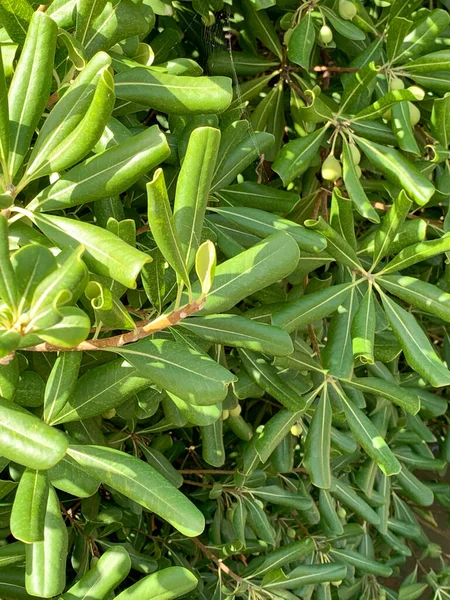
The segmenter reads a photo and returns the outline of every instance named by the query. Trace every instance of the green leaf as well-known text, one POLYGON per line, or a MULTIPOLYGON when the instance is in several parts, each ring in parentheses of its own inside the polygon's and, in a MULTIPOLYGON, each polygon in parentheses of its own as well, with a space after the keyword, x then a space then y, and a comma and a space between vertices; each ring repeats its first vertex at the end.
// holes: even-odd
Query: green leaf
POLYGON ((336 502, 328 491, 324 489, 320 489, 319 494, 319 502, 318 504, 321 517, 321 520, 327 527, 333 535, 341 535, 344 531, 342 524, 337 513, 336 502))
POLYGON ((249 28, 254 36, 262 42, 265 47, 269 49, 272 53, 280 59, 283 57, 283 49, 274 26, 265 10, 259 10, 258 7, 254 7, 251 2, 244 0, 242 6, 245 18, 249 28))
POLYGON ((148 217, 150 229, 159 249, 169 264, 182 279, 186 285, 190 285, 185 259, 183 256, 179 237, 177 234, 174 219, 170 205, 165 182, 163 170, 158 168, 151 182, 146 185, 148 204, 148 217))
POLYGON ((446 49, 424 55, 406 64, 402 68, 412 76, 418 73, 428 74, 440 71, 447 71, 450 67, 450 50, 446 49))
POLYGON ((435 191, 434 187, 422 173, 408 160, 398 151, 392 148, 374 143, 355 136, 356 142, 375 168, 379 170, 386 178, 390 182, 405 190, 409 197, 413 199, 420 206, 425 205, 431 198, 435 191))
POLYGON ((287 45, 287 52, 289 60, 309 71, 312 50, 314 48, 316 32, 315 31, 313 18, 310 11, 308 10, 299 23, 294 29, 291 34, 287 45))
POLYGON ((131 562, 128 552, 120 546, 116 546, 108 549, 100 558, 93 568, 90 569, 84 576, 65 592, 60 600, 86 600, 91 597, 94 600, 99 600, 108 596, 127 576, 131 567, 131 562))
MULTIPOLYGON (((284 232, 280 232, 269 236, 264 240, 241 253, 217 266, 213 286, 208 294, 205 306, 199 315, 214 314, 227 311, 244 299, 258 291, 282 279, 292 272, 297 265, 299 257, 298 245, 291 236, 284 232)), ((194 295, 200 291, 200 284, 194 284, 193 289, 194 295)))
POLYGON ((379 217, 377 213, 370 203, 364 190, 354 164, 347 139, 343 136, 343 178, 349 196, 355 205, 356 209, 362 216, 371 221, 377 223, 380 221, 379 217))
POLYGON ((28 206, 29 210, 40 211, 50 211, 63 209, 122 193, 142 176, 168 157, 170 153, 166 138, 161 132, 158 126, 152 126, 142 132, 103 152, 85 160, 71 169, 53 184, 43 189, 28 206))
POLYGON ((376 321, 376 315, 373 290, 369 288, 360 303, 353 318, 351 328, 353 355, 355 359, 365 363, 373 364, 374 360, 374 349, 376 321))
POLYGON ((286 564, 294 563, 313 553, 314 549, 314 541, 310 536, 305 538, 279 547, 263 556, 260 556, 253 559, 246 569, 245 573, 249 578, 260 577, 271 571, 275 570, 286 564))
POLYGON ((11 261, 17 283, 18 301, 18 313, 21 314, 28 308, 32 300, 34 293, 40 282, 47 278, 52 271, 56 270, 57 266, 55 258, 48 248, 37 244, 30 244, 21 248, 11 256, 11 261))
POLYGON ((340 104, 340 113, 349 113, 351 114, 358 113, 369 103, 373 86, 379 70, 375 63, 371 62, 360 69, 351 75, 345 85, 340 104))
POLYGON ((365 451, 377 464, 384 473, 389 476, 399 473, 401 469, 400 464, 388 446, 378 430, 364 412, 351 402, 342 392, 338 391, 342 404, 347 422, 357 441, 363 447, 365 451))
POLYGON ((173 485, 177 488, 181 487, 183 483, 183 476, 175 469, 170 461, 162 453, 157 450, 139 443, 140 449, 147 462, 162 475, 173 485))
MULTIPOLYGON (((149 387, 150 383, 145 377, 141 376, 139 371, 121 358, 90 369, 75 382, 71 378, 71 385, 67 386, 70 392, 65 403, 60 406, 59 410, 55 409, 48 418, 49 423, 53 425, 78 420, 85 419, 102 414, 118 406, 134 394, 149 387), (73 391, 74 383, 77 384, 73 391)), ((64 361, 71 362, 69 358, 64 361)))
POLYGON ((77 307, 68 307, 58 308, 59 321, 49 326, 45 326, 44 330, 40 331, 36 331, 44 341, 57 347, 71 348, 86 340, 91 330, 91 323, 89 317, 82 310, 77 307))
POLYGON ((375 377, 362 377, 354 378, 346 382, 349 386, 362 391, 362 392, 385 398, 404 409, 408 413, 414 415, 420 410, 420 398, 410 390, 401 387, 389 381, 375 377))
POLYGON ((248 373, 259 386, 276 399, 289 410, 294 413, 304 410, 306 406, 306 399, 298 394, 296 390, 292 387, 280 376, 275 368, 258 355, 248 350, 239 349, 239 354, 245 368, 248 373))
POLYGON ((290 336, 280 328, 256 322, 239 315, 225 314, 191 318, 183 321, 181 326, 191 331, 201 338, 217 344, 245 348, 257 352, 261 352, 275 356, 284 356, 290 354, 293 350, 292 342, 290 336))
POLYGON ((345 506, 354 512, 363 519, 374 525, 378 525, 380 520, 378 514, 355 492, 353 487, 341 479, 338 479, 332 476, 332 484, 330 488, 330 493, 345 506))
POLYGON ((275 162, 273 163, 272 168, 281 178, 285 187, 293 180, 301 175, 307 170, 323 142, 327 131, 327 125, 305 136, 289 142, 283 146, 275 162))
POLYGON ((408 32, 412 25, 412 21, 406 18, 398 16, 393 18, 390 23, 387 35, 386 48, 387 54, 390 61, 394 62, 396 57, 400 53, 400 49, 408 32))
POLYGON ((222 419, 219 419, 211 424, 200 427, 200 432, 202 444, 202 458, 210 465, 217 468, 223 466, 225 459, 225 452, 223 438, 223 423, 222 419))
POLYGON ((342 581, 346 577, 347 571, 347 567, 341 564, 325 563, 318 563, 299 566, 290 571, 288 575, 283 575, 273 581, 266 583, 265 588, 269 590, 275 590, 279 588, 286 589, 294 589, 311 584, 342 581))
POLYGON ((428 259, 434 256, 450 251, 450 234, 444 234, 442 237, 435 239, 418 243, 408 246, 402 250, 384 267, 380 273, 384 275, 405 269, 417 263, 428 259))
POLYGON ((94 20, 101 14, 104 9, 106 4, 106 0, 77 0, 76 21, 76 25, 75 38, 82 43, 84 43, 88 29, 94 20))
POLYGON ((232 207, 214 208, 213 210, 219 214, 223 215, 228 219, 234 222, 248 232, 258 236, 264 238, 278 231, 284 231, 293 237, 298 244, 300 249, 309 252, 320 252, 326 248, 326 240, 321 234, 309 230, 301 225, 287 219, 256 208, 242 207, 232 207))
POLYGON ((347 241, 341 237, 339 233, 334 230, 321 216, 317 219, 309 219, 304 222, 306 226, 321 233, 327 239, 327 254, 331 255, 337 262, 347 266, 351 269, 361 269, 361 264, 357 256, 355 251, 347 241))
POLYGON ((332 408, 328 397, 327 388, 325 387, 315 408, 314 414, 309 427, 305 444, 304 459, 304 464, 310 476, 312 484, 317 487, 325 489, 329 488, 331 484, 330 451, 331 421, 332 423, 332 408))
POLYGON ((176 566, 174 567, 169 567, 147 576, 116 596, 116 600, 171 600, 187 593, 193 590, 197 587, 198 581, 194 574, 190 571, 183 567, 176 566))
POLYGON ((424 51, 434 42, 441 32, 447 28, 450 23, 450 17, 447 10, 435 9, 414 22, 414 26, 404 38, 402 43, 398 49, 393 62, 401 62, 404 64, 406 60, 418 56, 423 55, 424 51))
POLYGON ((450 93, 446 93, 443 98, 436 98, 433 103, 433 107, 431 117, 431 132, 434 138, 441 142, 446 148, 450 143, 450 120, 449 116, 450 112, 450 93))
POLYGON ((178 176, 175 196, 174 211, 175 228, 188 271, 192 268, 195 261, 195 254, 200 244, 202 228, 218 154, 220 139, 220 130, 209 127, 201 127, 194 130, 191 134, 180 172, 178 176))
POLYGON ((346 38, 352 40, 357 40, 361 41, 365 39, 365 33, 349 20, 345 20, 336 15, 337 14, 326 6, 322 7, 323 12, 326 16, 327 20, 335 30, 346 38))
POLYGON ((29 25, 33 15, 33 10, 30 4, 25 0, 4 0, 0 6, 0 21, 11 39, 21 45, 24 43, 29 25))
POLYGON ((376 279, 385 289, 408 303, 428 313, 436 315, 443 320, 449 322, 450 320, 450 295, 434 285, 412 277, 399 275, 389 275, 391 276, 380 277, 376 279))
POLYGON ((115 78, 115 88, 117 97, 128 102, 134 102, 165 113, 182 115, 191 114, 220 113, 227 109, 232 100, 231 79, 224 77, 198 77, 176 76, 150 70, 151 69, 137 67, 117 74, 115 78))
POLYGON ((439 387, 449 385, 450 379, 450 372, 444 365, 423 331, 413 316, 398 305, 384 294, 382 294, 382 301, 390 324, 401 346, 408 364, 434 386, 439 387))
MULTIPOLYGON (((34 162, 28 167, 24 178, 27 183, 36 178, 67 169, 84 158, 99 140, 110 117, 115 102, 114 89, 114 80, 106 64, 99 74, 92 100, 83 117, 72 131, 66 135, 60 143, 55 145, 55 136, 41 147, 41 153, 35 155, 34 162)), ((23 179, 20 185, 24 185, 23 179)), ((61 125, 59 130, 61 133, 61 125)))
POLYGON ((66 455, 61 461, 48 470, 48 477, 50 482, 54 487, 74 496, 82 498, 88 498, 95 494, 101 483, 99 479, 89 474, 70 456, 66 455))
POLYGON ((107 286, 97 281, 93 281, 89 282, 85 289, 85 296, 90 302, 94 312, 97 323, 101 322, 105 326, 116 329, 125 329, 132 330, 136 327, 135 323, 123 304, 111 291, 107 286))
POLYGON ((11 265, 10 257, 8 231, 8 222, 4 215, 0 213, 0 297, 14 313, 17 311, 19 296, 19 292, 12 264, 11 265))
POLYGON ((312 323, 333 313, 341 306, 353 287, 354 283, 346 283, 332 286, 323 290, 302 296, 298 299, 286 302, 282 308, 273 313, 272 324, 284 329, 290 333, 302 326, 312 323))
POLYGON ((16 494, 11 514, 10 526, 12 535, 17 539, 27 543, 26 544, 44 540, 44 530, 46 511, 49 489, 47 475, 46 471, 39 471, 27 468, 22 475, 16 494))
POLYGON ((408 101, 415 101, 416 99, 413 93, 406 89, 393 90, 386 93, 369 106, 358 112, 352 120, 355 124, 355 132, 370 140, 387 144, 393 143, 392 134, 388 134, 383 128, 382 122, 376 124, 377 131, 369 135, 364 135, 368 133, 367 127, 369 123, 374 126, 370 121, 381 117, 396 103, 408 101), (361 121, 367 124, 363 131, 357 131, 358 126, 362 125, 361 121))
MULTIPOLYGON (((2 167, 3 174, 7 173, 8 158, 10 142, 10 127, 9 120, 8 97, 8 93, 2 56, 0 51, 0 163, 2 167)), ((0 5, 0 19, 2 10, 0 5)))
POLYGON ((99 478, 102 482, 166 520, 183 534, 189 537, 201 534, 204 528, 204 517, 192 503, 151 466, 135 457, 113 449, 99 446, 90 446, 77 445, 69 447, 68 453, 89 473, 99 478))
POLYGON ((24 409, 0 398, 0 455, 32 469, 41 470, 48 469, 58 462, 64 456, 68 443, 63 433, 47 425, 35 416, 24 409))
POLYGON ((292 211, 299 201, 299 197, 297 194, 290 192, 249 181, 242 182, 244 183, 235 184, 221 190, 215 194, 224 206, 245 206, 249 208, 257 208, 269 212, 275 212, 279 214, 286 214, 292 211))
POLYGON ((168 340, 160 339, 153 340, 145 339, 138 342, 114 349, 138 370, 145 377, 184 400, 199 405, 209 405, 216 404, 224 399, 227 393, 227 386, 234 380, 234 376, 226 369, 210 358, 207 354, 203 354, 193 349, 168 340))
POLYGON ((268 518, 265 512, 255 500, 244 496, 244 500, 247 510, 247 522, 258 538, 264 541, 271 546, 275 546, 275 540, 274 531, 268 518))
POLYGON ((281 409, 265 423, 263 432, 253 439, 254 450, 262 463, 266 463, 275 449, 286 436, 289 432, 291 428, 298 420, 303 411, 292 412, 286 409, 281 409))
POLYGON ((195 260, 195 268, 197 276, 201 285, 202 294, 206 296, 211 289, 214 279, 217 259, 216 256, 216 250, 214 245, 209 239, 199 246, 199 247, 196 253, 195 260))
POLYGON ((112 278, 126 286, 132 288, 136 288, 136 280, 144 264, 152 260, 149 256, 131 246, 113 234, 94 225, 73 219, 51 215, 36 214, 34 217, 40 229, 61 248, 75 248, 82 244, 84 248, 83 260, 90 269, 98 273, 112 278))
POLYGON ((227 129, 222 136, 214 175, 211 188, 211 192, 215 192, 226 187, 235 181, 236 177, 256 159, 262 155, 266 149, 271 148, 274 143, 274 136, 266 132, 253 132, 243 136, 235 136, 227 135, 227 129))
POLYGON ((347 549, 333 549, 330 551, 330 555, 340 562, 346 563, 363 572, 382 577, 391 577, 393 570, 390 566, 353 550, 347 549))
POLYGON ((395 237, 411 208, 412 202, 402 190, 395 199, 390 209, 384 217, 379 228, 376 233, 374 243, 373 264, 376 266, 383 257, 389 254, 394 242, 395 237))
POLYGON ((401 150, 420 156, 421 152, 414 136, 414 130, 411 125, 410 116, 410 104, 407 102, 401 102, 393 105, 391 109, 391 115, 392 129, 396 136, 398 145, 401 150))
POLYGON ((44 526, 44 540, 26 545, 26 574, 25 579, 26 589, 29 594, 43 598, 51 598, 62 593, 66 582, 66 565, 68 546, 68 532, 62 517, 58 498, 53 488, 49 487, 44 526))
POLYGON ((412 500, 412 501, 420 506, 429 506, 433 504, 434 500, 434 495, 431 489, 420 480, 403 465, 401 471, 395 477, 396 484, 399 485, 402 491, 403 495, 412 500))
POLYGON ((32 16, 24 45, 10 85, 9 91, 10 147, 8 166, 9 175, 13 178, 19 169, 27 152, 36 127, 46 106, 51 89, 53 64, 58 29, 54 21, 43 12, 37 10, 32 16))

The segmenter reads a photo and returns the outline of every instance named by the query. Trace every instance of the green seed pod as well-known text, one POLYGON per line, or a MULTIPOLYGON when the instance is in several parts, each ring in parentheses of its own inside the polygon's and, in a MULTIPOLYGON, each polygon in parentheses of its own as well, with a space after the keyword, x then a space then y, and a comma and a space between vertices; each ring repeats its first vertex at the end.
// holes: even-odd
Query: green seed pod
POLYGON ((329 155, 325 160, 322 165, 321 174, 322 174, 322 178, 328 181, 335 181, 341 177, 342 173, 342 169, 341 164, 338 159, 336 159, 333 155, 329 155))
POLYGON ((389 86, 390 91, 401 90, 405 88, 404 82, 399 78, 395 77, 392 77, 390 81, 389 86))
POLYGON ((412 102, 408 102, 410 118, 410 123, 413 128, 420 121, 421 115, 420 111, 412 102))
POLYGON ((331 42, 333 38, 333 34, 331 29, 327 25, 323 25, 320 30, 319 33, 319 39, 323 44, 327 45, 331 42))
POLYGON ((355 5, 349 0, 339 0, 339 15, 345 20, 350 20, 355 17, 357 13, 357 9, 355 5))

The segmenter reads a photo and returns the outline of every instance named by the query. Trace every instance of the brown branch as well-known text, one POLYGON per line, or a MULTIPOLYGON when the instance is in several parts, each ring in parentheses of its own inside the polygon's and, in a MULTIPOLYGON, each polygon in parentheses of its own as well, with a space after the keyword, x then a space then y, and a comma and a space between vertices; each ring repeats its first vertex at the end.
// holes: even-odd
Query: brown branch
POLYGON ((315 66, 313 70, 317 72, 334 72, 338 73, 351 72, 357 72, 361 69, 360 68, 352 67, 346 67, 326 66, 315 66))
POLYGON ((134 342, 138 340, 175 325, 185 318, 202 309, 206 300, 202 296, 200 299, 184 306, 174 311, 167 315, 163 315, 152 321, 143 321, 133 331, 103 339, 91 340, 84 341, 73 347, 62 347, 46 343, 42 343, 32 347, 24 348, 25 351, 47 352, 68 351, 92 351, 101 350, 108 348, 120 347, 128 343, 134 342))
POLYGON ((204 555, 216 564, 219 570, 221 570, 238 583, 245 583, 245 580, 232 571, 228 566, 224 564, 222 560, 220 559, 213 553, 197 538, 191 538, 204 555))

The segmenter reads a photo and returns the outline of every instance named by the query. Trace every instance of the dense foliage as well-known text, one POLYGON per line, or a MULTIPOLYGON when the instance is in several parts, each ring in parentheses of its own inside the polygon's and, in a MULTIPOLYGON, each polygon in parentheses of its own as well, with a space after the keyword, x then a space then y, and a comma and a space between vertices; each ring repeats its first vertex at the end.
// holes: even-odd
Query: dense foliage
POLYGON ((1 0, 0 15, 0 599, 56 598, 67 600, 169 600, 183 595, 191 599, 318 600, 450 598, 450 558, 434 539, 445 521, 441 512, 450 507, 450 485, 443 480, 450 450, 447 390, 450 385, 450 165, 450 0, 141 0, 55 0, 48 6, 26 0, 1 0))

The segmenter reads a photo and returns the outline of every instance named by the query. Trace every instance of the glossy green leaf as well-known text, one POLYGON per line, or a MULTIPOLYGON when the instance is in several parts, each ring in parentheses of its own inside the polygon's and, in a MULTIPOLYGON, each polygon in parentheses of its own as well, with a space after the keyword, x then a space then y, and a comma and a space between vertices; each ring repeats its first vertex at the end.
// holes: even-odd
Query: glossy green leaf
POLYGON ((366 155, 375 168, 379 169, 390 182, 404 189, 407 194, 421 206, 427 203, 430 199, 434 192, 434 187, 416 168, 416 167, 405 158, 396 150, 392 148, 382 146, 357 137, 356 142, 366 155))
POLYGON ((379 217, 375 210, 370 203, 365 193, 359 177, 356 171, 356 167, 353 162, 348 142, 344 137, 343 140, 343 176, 345 185, 348 193, 356 208, 361 215, 371 221, 377 223, 380 221, 379 217))
POLYGON ((149 256, 131 246, 113 234, 88 223, 53 215, 35 214, 35 219, 40 229, 61 248, 74 248, 82 244, 84 248, 83 260, 89 268, 98 273, 112 278, 126 286, 132 288, 136 287, 136 279, 145 263, 151 260, 149 256))
POLYGON ((131 562, 128 553, 124 548, 118 546, 109 548, 100 558, 93 568, 88 571, 78 582, 66 591, 60 600, 101 600, 105 598, 125 579, 129 572, 131 566, 131 562))
POLYGON ((266 589, 275 590, 279 588, 288 589, 294 589, 311 584, 315 584, 327 582, 334 582, 341 581, 346 577, 347 569, 345 565, 332 563, 319 563, 299 566, 294 569, 288 574, 269 582, 265 585, 266 589))
POLYGON ((397 138, 398 147, 402 150, 420 156, 421 152, 414 135, 414 129, 411 124, 411 112, 410 114, 411 105, 407 102, 401 102, 393 105, 391 109, 391 116, 392 128, 397 138))
POLYGON ((15 176, 27 154, 32 137, 49 97, 52 80, 53 61, 56 45, 57 27, 54 21, 43 12, 37 10, 31 19, 30 24, 20 58, 15 70, 8 94, 10 127, 10 150, 8 160, 8 169, 11 179, 15 176))
POLYGON ((55 258, 48 248, 37 244, 31 244, 23 247, 16 251, 11 257, 11 261, 17 283, 18 301, 18 312, 21 313, 28 308, 33 297, 34 292, 42 280, 58 267, 55 258))
POLYGON ((171 114, 198 114, 223 112, 229 105, 232 99, 231 90, 231 79, 224 77, 199 77, 175 76, 139 67, 117 74, 115 78, 115 88, 117 97, 123 100, 132 102, 171 114))
POLYGON ((248 232, 258 236, 264 238, 278 231, 284 231, 293 237, 298 244, 300 249, 309 252, 319 252, 325 249, 326 245, 326 241, 324 237, 314 231, 310 231, 301 225, 287 219, 256 208, 242 207, 231 207, 215 208, 214 211, 241 226, 248 232))
POLYGON ((365 137, 371 141, 389 144, 393 142, 392 136, 384 131, 382 124, 376 124, 376 128, 380 130, 378 135, 374 129, 373 134, 366 124, 375 125, 371 123, 371 120, 381 118, 391 107, 400 102, 412 101, 416 100, 414 94, 408 90, 403 89, 399 90, 393 90, 386 93, 366 108, 357 113, 353 119, 357 127, 364 123, 363 129, 358 131, 358 135, 363 135, 370 132, 370 136, 365 137))
POLYGON ((105 326, 117 329, 123 329, 132 330, 136 328, 135 323, 123 304, 111 291, 107 286, 97 281, 92 280, 88 283, 85 289, 85 296, 89 301, 94 312, 97 323, 101 322, 105 326))
POLYGON ((0 398, 0 454, 31 469, 42 470, 48 469, 58 462, 64 456, 68 443, 63 433, 47 425, 35 416, 19 406, 0 398))
POLYGON ((255 557, 245 570, 249 572, 249 577, 259 577, 269 572, 277 569, 288 563, 294 563, 313 553, 314 549, 314 542, 310 536, 305 538, 282 546, 268 553, 264 556, 255 557))
POLYGON ((331 484, 330 451, 330 444, 332 413, 332 408, 328 396, 326 387, 325 387, 315 408, 314 414, 309 427, 305 445, 304 464, 311 478, 311 482, 317 487, 325 489, 329 488, 331 484))
POLYGON ((271 365, 258 355, 248 350, 239 349, 240 356, 246 370, 249 374, 260 387, 275 398, 289 410, 294 413, 303 410, 306 406, 306 399, 298 394, 277 372, 276 368, 271 365))
POLYGON ((166 568, 153 574, 149 575, 116 596, 116 600, 171 600, 187 593, 193 590, 197 587, 198 581, 194 574, 190 571, 183 567, 176 566, 166 568))
POLYGON ((382 301, 390 324, 399 341, 406 359, 412 367, 435 387, 441 387, 449 384, 450 380, 450 373, 436 353, 433 347, 427 338, 425 334, 413 316, 402 308, 392 300, 383 294, 382 301))
POLYGON ((442 143, 446 148, 450 143, 450 121, 449 117, 450 105, 450 94, 446 93, 443 98, 436 98, 433 103, 433 107, 431 117, 431 130, 433 137, 442 143))
POLYGON ((146 185, 148 204, 148 214, 149 224, 153 237, 158 245, 158 247, 167 261, 186 284, 189 285, 189 278, 186 266, 186 261, 183 255, 179 236, 177 234, 175 223, 171 208, 169 202, 164 176, 162 169, 158 169, 155 173, 153 180, 146 185))
POLYGON ((92 23, 102 12, 106 4, 106 0, 83 0, 77 1, 76 22, 76 27, 75 36, 82 44, 85 40, 87 31, 92 23))
POLYGON ((174 467, 170 461, 166 458, 164 454, 155 449, 140 444, 140 448, 144 457, 148 463, 162 475, 173 485, 177 488, 180 488, 183 483, 183 477, 174 467))
POLYGON ((377 464, 384 473, 389 476, 399 473, 401 469, 400 464, 388 446, 378 430, 367 416, 343 394, 339 393, 347 422, 356 439, 361 445, 365 451, 377 464))
POLYGON ((201 405, 207 405, 216 404, 224 399, 227 393, 227 386, 234 380, 234 376, 226 369, 217 363, 208 356, 195 350, 168 340, 159 339, 153 340, 145 339, 138 342, 113 350, 122 356, 140 372, 144 377, 148 377, 150 381, 173 393, 188 402, 201 405))
POLYGON ((148 510, 154 512, 170 523, 182 533, 189 537, 199 535, 204 529, 204 517, 193 504, 150 465, 134 457, 114 449, 104 447, 76 445, 69 448, 69 453, 88 473, 98 477, 101 481, 142 506, 148 510))
POLYGON ((293 350, 292 342, 288 334, 280 328, 258 323, 238 315, 225 314, 221 315, 211 315, 183 320, 182 327, 191 331, 203 339, 219 344, 245 348, 258 352, 262 352, 276 356, 282 356, 290 354, 293 350))
POLYGON ((281 150, 278 157, 272 166, 273 170, 279 175, 286 187, 292 180, 301 175, 307 170, 318 151, 324 140, 327 132, 326 126, 311 133, 305 137, 290 141, 281 150))
POLYGON ((50 486, 49 490, 45 515, 43 541, 35 542, 26 546, 26 575, 25 580, 27 592, 41 598, 49 598, 61 594, 65 586, 66 580, 66 563, 68 547, 68 533, 60 509, 58 498, 53 488, 50 486))
POLYGON ((17 306, 19 301, 19 292, 9 254, 8 223, 3 214, 0 214, 0 296, 1 298, 13 312, 17 310, 17 306))
POLYGON ((283 307, 273 313, 272 324, 281 327, 287 331, 291 332, 300 327, 307 324, 312 323, 333 313, 342 305, 346 298, 350 293, 354 284, 350 283, 345 283, 332 286, 323 290, 302 296, 298 299, 285 303, 283 307))
POLYGON ((425 74, 448 70, 450 63, 450 51, 447 49, 424 55, 410 62, 403 66, 404 70, 413 75, 417 73, 421 74, 425 74))
POLYGON ((0 19, 3 26, 12 40, 22 45, 25 40, 28 27, 33 15, 33 10, 30 4, 25 0, 5 0, 0 7, 0 19))
POLYGON ((436 286, 412 277, 399 275, 388 275, 377 279, 383 288, 401 299, 426 312, 436 315, 444 321, 450 321, 450 294, 443 291, 436 286))
POLYGON ((329 553, 339 562, 346 563, 363 572, 382 577, 390 577, 393 571, 391 567, 353 550, 347 549, 334 549, 329 553))
MULTIPOLYGON (((213 286, 208 294, 206 304, 199 315, 214 314, 227 311, 245 298, 285 277, 294 270, 297 265, 299 257, 298 245, 291 236, 284 232, 280 232, 269 236, 264 240, 241 253, 217 266, 213 286)), ((193 289, 194 294, 200 291, 198 284, 194 284, 193 289)))
POLYGON ((210 465, 217 468, 223 466, 225 459, 225 453, 223 437, 223 423, 222 419, 219 419, 213 423, 204 426, 200 428, 200 432, 202 444, 202 458, 210 465))
POLYGON ((49 211, 67 208, 118 194, 124 191, 134 183, 142 176, 169 156, 170 152, 166 139, 157 126, 153 126, 115 146, 99 154, 85 160, 71 169, 53 184, 49 186, 39 193, 29 206, 30 210, 49 211))
POLYGON ((287 52, 289 60, 309 71, 311 55, 314 46, 316 33, 315 31, 313 18, 311 12, 307 11, 304 15, 300 22, 294 29, 291 34, 287 45, 288 49, 287 52))
POLYGON ((203 222, 213 177, 220 143, 220 130, 209 127, 201 127, 194 130, 191 134, 177 182, 174 207, 174 219, 175 227, 188 272, 194 264, 196 251, 200 244, 203 222))
POLYGON ((17 539, 27 543, 32 543, 44 540, 44 531, 47 503, 49 491, 48 481, 46 472, 27 468, 22 475, 16 494, 12 510, 10 526, 12 535, 17 539))
MULTIPOLYGON (((9 149, 10 141, 9 142, 10 132, 9 117, 8 98, 8 94, 2 57, 0 52, 0 161, 3 173, 5 173, 7 169, 9 149)), ((1 14, 1 7, 0 9, 0 16, 1 14)))
POLYGON ((379 515, 354 491, 353 487, 344 481, 332 477, 332 484, 330 488, 330 493, 345 506, 356 513, 359 517, 376 526, 379 522, 379 515))
POLYGON ((346 240, 341 237, 339 233, 334 230, 321 216, 317 219, 308 219, 305 223, 306 226, 322 234, 327 239, 327 253, 333 257, 337 261, 347 266, 351 269, 360 269, 361 265, 355 251, 346 240))
POLYGON ((359 359, 362 362, 372 364, 374 361, 374 349, 375 337, 376 315, 373 290, 369 288, 360 303, 353 318, 351 328, 353 354, 355 359, 359 359))
POLYGON ((414 244, 405 248, 398 253, 382 270, 383 275, 393 273, 407 268, 417 263, 430 258, 440 253, 448 252, 447 248, 450 248, 450 235, 446 234, 439 238, 414 244))
POLYGON ((61 461, 48 470, 48 477, 51 484, 56 488, 76 497, 87 498, 93 495, 98 489, 101 483, 99 479, 89 474, 73 459, 66 454, 61 461))
POLYGON ((396 404, 414 416, 420 409, 420 399, 416 394, 389 381, 375 377, 359 377, 347 382, 349 386, 367 393, 385 398, 396 404))
POLYGON ((450 23, 450 17, 447 11, 439 9, 435 9, 414 22, 413 27, 405 37, 395 56, 395 62, 400 62, 404 64, 406 60, 419 56, 432 44, 442 31, 446 29, 450 23))
POLYGON ((384 217, 379 228, 376 233, 374 243, 373 264, 376 265, 384 256, 388 255, 393 245, 395 237, 406 217, 412 205, 411 201, 402 190, 394 201, 390 209, 384 217))

